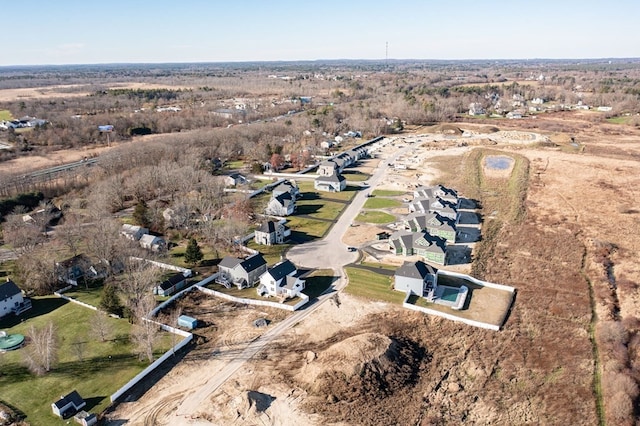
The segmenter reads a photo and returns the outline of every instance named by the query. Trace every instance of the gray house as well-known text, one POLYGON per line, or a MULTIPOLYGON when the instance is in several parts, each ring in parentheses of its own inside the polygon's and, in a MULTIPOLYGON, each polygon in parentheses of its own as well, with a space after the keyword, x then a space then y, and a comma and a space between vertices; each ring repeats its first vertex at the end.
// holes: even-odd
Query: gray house
POLYGON ((422 198, 433 199, 439 197, 446 200, 452 201, 457 204, 458 196, 456 191, 452 189, 446 187, 442 185, 428 186, 421 186, 417 187, 414 191, 414 198, 422 198))
POLYGON ((447 259, 446 241, 442 237, 433 236, 425 232, 418 232, 398 231, 391 235, 389 239, 390 248, 393 254, 407 256, 418 255, 429 261, 441 264, 445 264, 447 259))
POLYGON ((291 232, 289 228, 281 222, 271 221, 266 221, 254 232, 254 241, 258 244, 265 245, 282 244, 286 238, 290 236, 291 232))
POLYGON ((169 277, 164 281, 158 285, 153 288, 153 293, 160 296, 169 296, 184 288, 186 286, 188 277, 192 274, 190 272, 186 273, 177 273, 169 277))
POLYGON ((343 191, 346 187, 346 180, 343 175, 337 174, 327 176, 318 176, 314 181, 314 187, 316 190, 330 192, 338 192, 343 191))
POLYGON ((432 296, 437 284, 437 270, 429 265, 421 261, 415 262, 404 262, 402 266, 396 270, 394 277, 394 289, 398 291, 409 292, 421 297, 427 297, 432 296))
POLYGON ((403 221, 405 228, 413 232, 425 231, 432 235, 441 237, 454 244, 456 236, 456 229, 455 222, 450 218, 442 216, 436 212, 431 213, 414 213, 407 216, 403 221))
POLYGON ((331 176, 335 174, 339 173, 338 166, 333 160, 326 160, 321 163, 318 167, 318 175, 323 176, 331 176))
POLYGON ((230 288, 231 284, 234 284, 241 288, 253 286, 259 280, 260 276, 267 271, 267 262, 259 252, 244 259, 227 256, 218 264, 220 275, 216 282, 230 288))

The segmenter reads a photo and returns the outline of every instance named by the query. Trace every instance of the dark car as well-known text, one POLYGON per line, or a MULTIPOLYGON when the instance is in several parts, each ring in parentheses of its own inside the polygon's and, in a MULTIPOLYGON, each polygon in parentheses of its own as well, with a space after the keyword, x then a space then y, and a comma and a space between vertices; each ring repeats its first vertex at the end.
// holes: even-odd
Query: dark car
POLYGON ((348 251, 350 252, 354 252, 357 251, 357 248, 353 247, 348 247, 348 251))

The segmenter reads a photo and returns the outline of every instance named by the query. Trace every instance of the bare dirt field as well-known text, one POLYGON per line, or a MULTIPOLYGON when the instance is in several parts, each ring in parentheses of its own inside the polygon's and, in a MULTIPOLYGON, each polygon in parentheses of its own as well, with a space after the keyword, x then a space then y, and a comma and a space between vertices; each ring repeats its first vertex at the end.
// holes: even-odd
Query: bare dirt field
MULTIPOLYGON (((197 419, 180 419, 188 424, 361 425, 414 424, 572 424, 597 425, 606 417, 609 424, 616 424, 616 403, 634 388, 620 388, 620 378, 637 366, 637 323, 640 243, 634 230, 640 229, 640 209, 637 203, 640 176, 640 133, 635 129, 581 122, 579 116, 561 116, 559 120, 536 121, 534 125, 558 146, 491 143, 491 156, 497 151, 519 160, 528 177, 522 212, 516 219, 492 221, 483 234, 482 266, 476 269, 481 279, 513 286, 517 289, 516 301, 502 331, 494 332, 434 318, 381 303, 365 302, 344 294, 327 303, 244 366, 207 401, 197 419), (568 145, 568 132, 581 142, 580 149, 568 145), (540 128, 563 129, 546 132, 540 128), (622 328, 625 332, 607 333, 622 328)), ((144 424, 145 415, 156 424, 176 424, 172 410, 192 384, 204 380, 202 372, 216 368, 215 357, 194 357, 176 367, 141 399, 119 406, 110 418, 131 419, 128 424, 144 424)), ((407 189, 407 182, 430 184, 436 179, 458 189, 469 185, 465 171, 475 146, 452 146, 448 149, 415 148, 419 156, 426 152, 439 154, 425 156, 419 169, 390 173, 381 189, 407 189)), ((351 228, 344 241, 356 245, 364 234, 375 233, 377 226, 351 228)), ((532 122, 499 123, 528 129, 532 122)), ((222 331, 211 342, 224 340, 222 331)), ((243 333, 240 341, 251 337, 243 333)))
MULTIPOLYGON (((82 97, 90 95, 92 90, 95 90, 95 86, 79 84, 72 84, 70 85, 59 85, 42 87, 26 88, 4 89, 0 90, 0 102, 20 100, 27 99, 31 100, 36 99, 48 99, 62 97, 82 97)), ((186 87, 152 83, 126 82, 121 83, 110 84, 109 89, 157 89, 170 88, 175 90, 188 88, 186 87)))

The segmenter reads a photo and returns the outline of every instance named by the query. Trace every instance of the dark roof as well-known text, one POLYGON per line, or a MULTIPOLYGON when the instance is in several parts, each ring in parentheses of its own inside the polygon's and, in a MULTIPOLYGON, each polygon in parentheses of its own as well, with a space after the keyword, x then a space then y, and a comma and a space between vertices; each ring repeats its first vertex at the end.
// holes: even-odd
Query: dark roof
POLYGON ((164 290, 166 290, 178 284, 186 279, 184 275, 182 273, 178 273, 174 275, 173 275, 163 282, 161 283, 159 287, 164 290))
POLYGON ((419 279, 424 279, 428 274, 434 275, 437 273, 437 269, 421 261, 417 261, 415 262, 404 262, 402 266, 396 270, 395 275, 405 277, 419 279))
POLYGON ((84 406, 86 403, 76 390, 75 390, 65 396, 61 397, 59 400, 54 403, 57 408, 61 409, 71 403, 78 409, 84 406))
POLYGON ((247 258, 241 262, 241 266, 245 271, 250 272, 255 270, 267 264, 267 263, 262 254, 258 253, 247 258))
POLYGON ((57 265, 62 266, 60 267, 68 268, 72 266, 80 264, 89 265, 91 264, 91 260, 85 255, 84 254, 80 254, 71 258, 58 262, 57 261, 57 265))
POLYGON ((277 201, 279 204, 283 206, 287 206, 293 202, 293 198, 289 192, 284 192, 273 198, 273 199, 277 201))
POLYGON ((0 300, 3 300, 13 296, 21 293, 21 291, 17 285, 12 281, 8 280, 0 285, 0 300))
POLYGON ((284 277, 296 271, 295 265, 289 260, 284 261, 277 264, 272 268, 268 271, 273 278, 277 282, 281 280, 284 277))
POLYGON ((272 233, 276 232, 276 222, 274 221, 265 221, 257 230, 257 231, 271 234, 272 233))
POLYGON ((326 176, 322 176, 322 175, 317 177, 316 180, 322 182, 322 181, 329 182, 341 182, 347 180, 340 174, 332 174, 334 175, 326 176))
POLYGON ((231 256, 225 256, 227 257, 223 258, 219 264, 219 267, 222 267, 233 268, 243 261, 242 260, 242 259, 231 256))

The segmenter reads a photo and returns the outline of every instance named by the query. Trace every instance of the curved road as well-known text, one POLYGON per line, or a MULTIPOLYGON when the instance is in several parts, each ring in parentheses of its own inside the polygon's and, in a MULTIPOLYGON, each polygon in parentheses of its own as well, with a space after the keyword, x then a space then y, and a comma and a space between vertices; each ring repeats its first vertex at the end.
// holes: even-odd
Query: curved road
POLYGON ((342 270, 343 266, 356 261, 358 257, 357 252, 349 252, 346 245, 341 242, 342 237, 363 206, 366 200, 366 195, 383 177, 387 169, 387 163, 395 161, 397 157, 413 149, 415 146, 408 146, 399 150, 390 157, 381 161, 378 167, 368 181, 371 189, 360 191, 355 196, 326 236, 321 240, 302 244, 292 247, 287 254, 287 258, 300 267, 319 269, 333 269, 334 275, 339 277, 334 286, 321 295, 313 304, 305 306, 272 328, 262 336, 250 343, 244 351, 237 357, 229 361, 223 368, 218 371, 201 387, 188 395, 182 402, 177 409, 176 415, 188 418, 199 412, 203 402, 222 385, 251 358, 266 346, 287 330, 307 317, 333 295, 334 291, 341 291, 347 283, 342 270))

